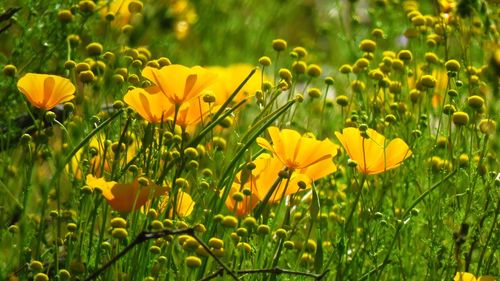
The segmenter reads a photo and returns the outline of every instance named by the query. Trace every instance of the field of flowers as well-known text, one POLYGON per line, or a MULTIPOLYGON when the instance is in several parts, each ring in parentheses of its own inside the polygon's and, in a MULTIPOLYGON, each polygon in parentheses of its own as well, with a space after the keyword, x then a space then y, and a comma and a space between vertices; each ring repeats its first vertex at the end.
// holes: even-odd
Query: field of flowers
POLYGON ((496 0, 292 0, 288 1, 234 0, 68 0, 62 1, 4 0, 0 6, 0 267, 0 280, 145 280, 418 280, 491 281, 500 279, 500 159, 499 122, 500 106, 500 2, 496 0))

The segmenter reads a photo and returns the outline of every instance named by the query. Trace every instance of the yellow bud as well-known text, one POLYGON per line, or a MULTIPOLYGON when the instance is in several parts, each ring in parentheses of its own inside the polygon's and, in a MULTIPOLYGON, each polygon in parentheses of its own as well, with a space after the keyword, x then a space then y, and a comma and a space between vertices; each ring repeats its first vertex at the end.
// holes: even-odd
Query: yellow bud
POLYGON ((238 225, 238 221, 236 217, 227 215, 229 216, 227 216, 224 217, 221 223, 224 227, 233 228, 234 228, 238 225))
POLYGON ((469 120, 469 117, 467 113, 463 112, 455 112, 454 114, 453 112, 452 119, 453 123, 458 126, 462 126, 467 124, 469 120))
POLYGON ((86 46, 86 50, 89 56, 99 56, 103 51, 103 47, 100 43, 94 42, 92 43, 91 43, 86 46))
POLYGON ((73 17, 72 11, 65 9, 63 10, 58 11, 58 18, 60 22, 64 23, 68 23, 72 21, 73 17))
POLYGON ((201 265, 201 259, 199 257, 193 256, 187 256, 185 260, 186 265, 191 268, 200 267, 201 265))
POLYGON ((365 39, 363 40, 362 40, 359 46, 360 50, 364 52, 371 53, 375 51, 376 47, 376 45, 375 41, 369 39, 365 39))
POLYGON ((116 228, 112 230, 112 237, 116 238, 120 240, 127 238, 128 234, 127 230, 123 228, 116 228))
POLYGON ((272 48, 276 51, 278 52, 283 51, 287 48, 287 42, 285 40, 281 39, 276 39, 272 41, 272 48))
POLYGON ((17 71, 17 69, 15 65, 12 64, 8 64, 4 66, 3 71, 4 75, 12 77, 16 75, 17 71))
POLYGON ((315 64, 312 64, 308 66, 307 70, 307 74, 312 77, 318 77, 322 74, 322 70, 320 66, 315 64))
POLYGON ((457 60, 451 59, 452 60, 448 60, 445 64, 446 69, 449 71, 458 72, 460 69, 460 64, 457 60))

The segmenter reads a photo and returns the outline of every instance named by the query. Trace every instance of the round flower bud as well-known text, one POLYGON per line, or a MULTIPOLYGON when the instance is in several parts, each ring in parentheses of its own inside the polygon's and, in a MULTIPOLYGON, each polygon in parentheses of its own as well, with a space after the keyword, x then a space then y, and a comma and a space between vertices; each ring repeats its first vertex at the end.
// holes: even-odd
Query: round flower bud
POLYGON ((224 227, 233 228, 234 228, 238 225, 238 221, 236 217, 232 216, 225 216, 222 221, 221 223, 224 227))
POLYGON ((408 50, 401 50, 398 54, 398 58, 403 61, 407 63, 411 61, 412 59, 412 53, 408 50))
POLYGON ((112 230, 112 237, 116 238, 120 240, 127 238, 128 234, 127 230, 123 228, 116 228, 112 230))
POLYGON ((42 273, 38 273, 34 276, 33 280, 36 281, 48 281, 49 279, 49 278, 46 274, 42 273))
POLYGON ((283 245, 286 249, 290 250, 294 249, 294 242, 289 240, 288 240, 284 242, 283 245))
POLYGON ((89 56, 99 56, 103 51, 103 47, 100 43, 94 42, 92 43, 91 43, 86 46, 86 50, 89 56))
POLYGON ((279 238, 283 239, 286 238, 287 235, 287 231, 284 229, 282 228, 280 228, 276 230, 275 235, 279 238))
POLYGON ((312 99, 321 97, 322 93, 321 92, 318 88, 312 88, 308 90, 308 94, 312 99))
POLYGON ((317 244, 315 240, 309 239, 306 244, 305 247, 305 251, 311 253, 315 253, 317 248, 317 244))
POLYGON ((478 110, 482 107, 484 103, 484 99, 481 97, 477 95, 472 95, 474 96, 470 96, 467 100, 468 105, 472 108, 476 110, 478 110))
POLYGON ((189 147, 184 150, 184 154, 190 159, 194 159, 198 158, 199 154, 197 150, 195 150, 197 149, 193 147, 189 147))
POLYGON ((365 58, 361 58, 359 59, 355 62, 355 66, 361 68, 361 69, 365 68, 369 65, 369 61, 365 58))
POLYGON ((336 103, 342 107, 343 107, 347 106, 349 101, 348 97, 344 95, 341 95, 336 98, 336 103))
POLYGON ((85 71, 80 72, 78 76, 81 82, 86 83, 90 83, 94 81, 95 76, 93 72, 89 70, 85 70, 85 71))
POLYGON ((437 64, 439 62, 439 58, 438 57, 435 53, 431 52, 426 52, 424 56, 425 60, 429 63, 437 64))
POLYGON ((58 20, 63 23, 68 23, 72 21, 73 17, 73 15, 71 11, 67 9, 63 9, 63 10, 58 11, 58 20))
POLYGON ((84 13, 91 13, 95 10, 96 6, 96 5, 93 1, 87 0, 82 0, 84 1, 80 1, 78 5, 81 12, 84 13))
POLYGON ((34 260, 30 262, 29 266, 30 270, 35 271, 42 271, 44 267, 43 265, 40 261, 34 260))
POLYGON ((312 64, 308 66, 307 70, 307 74, 312 77, 318 77, 322 74, 322 70, 320 66, 315 64, 312 64))
POLYGON ((419 15, 412 17, 411 21, 414 26, 422 26, 426 24, 426 21, 424 17, 425 16, 419 15))
POLYGON ((258 61, 262 66, 266 67, 270 65, 271 65, 271 59, 267 56, 262 56, 258 61))
POLYGON ((404 62, 401 60, 399 59, 395 59, 393 60, 391 65, 394 70, 399 71, 403 70, 404 68, 404 62))
POLYGON ((244 199, 245 195, 241 192, 236 192, 232 194, 232 199, 237 202, 242 202, 244 199))
POLYGON ((112 219, 111 220, 110 225, 114 228, 126 228, 127 224, 127 221, 124 219, 120 217, 116 217, 112 219))
POLYGON ((452 60, 448 60, 445 64, 445 68, 449 71, 455 72, 459 72, 460 68, 461 67, 459 62, 457 60, 451 59, 452 60))
POLYGON ((244 219, 243 220, 242 224, 246 227, 248 228, 252 228, 257 226, 257 222, 255 218, 251 216, 249 216, 244 219))
POLYGON ((162 57, 157 60, 157 61, 160 66, 160 67, 167 66, 172 64, 170 60, 169 59, 165 57, 162 57))
POLYGON ((9 76, 12 77, 16 75, 17 71, 17 69, 15 65, 11 64, 8 64, 3 67, 3 72, 5 76, 9 76))
POLYGON ((75 232, 77 228, 77 225, 74 223, 69 223, 66 225, 66 229, 71 232, 75 232))
POLYGON ((384 31, 382 29, 376 28, 372 30, 371 35, 375 38, 383 38, 384 36, 384 31))
POLYGON ((68 70, 74 69, 77 65, 75 61, 71 60, 67 60, 64 64, 64 68, 68 70))
POLYGON ((349 64, 345 64, 341 66, 339 70, 342 74, 348 74, 352 72, 352 68, 349 64))
POLYGON ((458 96, 458 92, 454 89, 449 89, 451 90, 448 90, 447 94, 452 98, 456 97, 458 96))
POLYGON ((61 271, 60 269, 58 275, 60 279, 61 280, 70 280, 71 276, 70 272, 69 271, 65 269, 61 269, 61 271))
POLYGON ((431 75, 423 75, 420 80, 421 84, 426 87, 429 88, 434 88, 436 84, 436 79, 431 75))
POLYGON ((213 237, 214 238, 210 238, 208 242, 208 246, 214 248, 219 249, 224 247, 224 243, 221 239, 213 237))
POLYGON ((278 52, 283 51, 287 48, 287 42, 285 40, 281 39, 276 39, 272 41, 272 48, 276 51, 278 52))
POLYGON ((292 70, 297 73, 302 74, 306 72, 307 66, 305 62, 301 61, 295 61, 292 65, 292 70))
POLYGON ((447 104, 443 106, 443 113, 447 115, 451 115, 456 112, 456 109, 454 105, 450 104, 447 104))
POLYGON ((141 1, 135 0, 131 0, 128 6, 128 8, 129 12, 133 14, 134 13, 138 13, 142 11, 143 7, 143 3, 141 1))
POLYGON ((290 71, 291 70, 289 70, 285 68, 282 68, 279 70, 279 74, 280 78, 284 79, 285 80, 290 80, 292 79, 292 75, 290 71))
POLYGON ((73 48, 74 47, 78 46, 80 42, 80 38, 79 35, 74 34, 70 34, 69 36, 68 34, 67 40, 70 44, 73 48))
POLYGON ((200 267, 202 263, 200 258, 196 256, 187 256, 185 260, 186 265, 191 268, 200 267))
POLYGON ((334 81, 333 77, 328 76, 326 77, 325 78, 325 84, 330 86, 334 84, 335 81, 334 81))
POLYGON ((76 72, 81 73, 79 72, 86 71, 90 70, 90 65, 88 63, 82 62, 77 64, 76 64, 75 68, 76 72))
POLYGON ((459 157, 459 166, 462 167, 468 167, 469 163, 469 156, 466 154, 461 154, 459 157))
POLYGON ((469 117, 467 113, 463 112, 455 112, 454 114, 453 112, 452 119, 453 123, 458 126, 463 126, 467 124, 469 120, 469 117))
POLYGON ((257 232, 262 235, 266 235, 270 233, 270 227, 268 225, 262 224, 257 227, 257 232))
POLYGON ((371 53, 375 51, 376 47, 376 45, 375 41, 369 39, 365 39, 363 40, 362 40, 359 46, 360 50, 364 52, 371 53))
POLYGON ((496 128, 496 123, 494 120, 490 119, 482 119, 479 124, 479 128, 482 133, 486 135, 490 135, 494 133, 496 128))
POLYGON ((16 225, 12 225, 8 227, 8 231, 12 234, 14 234, 19 232, 19 227, 16 225))

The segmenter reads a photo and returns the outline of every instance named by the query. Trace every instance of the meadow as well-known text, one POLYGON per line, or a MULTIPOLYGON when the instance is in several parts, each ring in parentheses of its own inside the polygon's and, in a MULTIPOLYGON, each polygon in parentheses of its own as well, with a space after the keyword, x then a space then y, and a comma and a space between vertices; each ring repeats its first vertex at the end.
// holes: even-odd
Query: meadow
POLYGON ((62 1, 4 0, 0 6, 0 259, 0 280, 145 280, 373 280, 421 280, 492 281, 500 279, 500 147, 498 122, 500 110, 500 3, 495 0, 314 0, 267 1, 255 0, 70 0, 62 1))

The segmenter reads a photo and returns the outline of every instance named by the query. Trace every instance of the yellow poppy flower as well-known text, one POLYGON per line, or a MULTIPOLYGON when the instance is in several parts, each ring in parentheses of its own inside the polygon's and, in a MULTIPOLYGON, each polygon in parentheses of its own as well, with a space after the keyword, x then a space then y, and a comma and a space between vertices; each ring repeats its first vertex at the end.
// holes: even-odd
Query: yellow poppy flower
MULTIPOLYGON (((128 91, 123 100, 142 117, 149 122, 154 123, 160 123, 168 120, 172 121, 175 113, 175 105, 171 103, 167 97, 161 94, 149 94, 147 89, 136 88, 128 91)), ((176 120, 176 125, 186 128, 195 126, 199 123, 211 112, 215 112, 219 107, 205 102, 199 97, 190 100, 189 102, 184 102, 179 108, 176 120)))
MULTIPOLYGON (((207 88, 207 91, 212 91, 216 96, 216 103, 223 104, 255 67, 247 64, 236 64, 225 67, 207 67, 208 70, 216 74, 217 74, 217 79, 212 85, 207 88)), ((237 94, 233 101, 237 103, 246 97, 253 96, 257 90, 261 90, 261 71, 257 70, 255 73, 247 82, 237 94)))
MULTIPOLYGON (((278 178, 280 172, 286 166, 278 159, 269 154, 263 153, 254 160, 255 167, 247 177, 246 181, 242 184, 242 172, 240 171, 237 175, 225 203, 229 210, 235 210, 238 216, 246 215, 250 213, 260 200, 264 200, 273 185, 278 178), (233 193, 245 188, 251 191, 251 195, 245 197, 243 201, 237 203, 233 198, 233 193)), ((299 184, 306 189, 311 187, 312 182, 328 175, 336 171, 336 168, 331 159, 329 158, 311 165, 305 168, 294 170, 289 179, 282 179, 271 195, 268 203, 279 202, 284 197, 301 191, 299 184)))
POLYGON ((33 106, 41 109, 50 110, 58 104, 72 100, 74 97, 75 87, 70 80, 59 76, 43 74, 28 73, 21 78, 20 78, 17 84, 18 89, 22 92, 33 106))
POLYGON ((147 91, 152 94, 159 93, 165 95, 170 102, 176 105, 181 105, 181 104, 197 97, 215 80, 215 75, 203 68, 198 66, 192 67, 190 68, 185 66, 173 64, 173 65, 164 66, 160 69, 149 67, 145 67, 141 75, 151 81, 155 86, 147 88, 147 91))
POLYGON ((474 277, 476 276, 472 274, 467 272, 457 272, 454 278, 454 281, 495 281, 496 279, 495 277, 491 276, 481 276, 478 278, 474 277))
POLYGON ((114 210, 125 213, 140 209, 148 200, 150 196, 159 196, 165 192, 165 189, 160 187, 149 181, 148 185, 144 186, 140 185, 136 178, 132 183, 118 183, 114 181, 107 181, 102 178, 97 178, 89 174, 86 178, 86 182, 92 189, 97 188, 101 189, 103 196, 114 210))
MULTIPOLYGON (((187 193, 181 190, 178 190, 177 196, 176 209, 176 216, 181 217, 181 218, 189 216, 192 212, 194 208, 195 202, 193 201, 191 196, 187 193)), ((169 197, 167 192, 162 198, 159 204, 159 208, 160 212, 164 212, 167 208, 167 204, 173 204, 173 202, 169 202, 169 197)), ((170 216, 172 216, 172 209, 170 212, 170 216)))
POLYGON ((123 100, 132 108, 142 117, 149 122, 154 123, 158 123, 165 122, 169 116, 173 114, 175 109, 174 105, 167 99, 165 95, 159 94, 150 94, 144 89, 139 88, 135 88, 128 91, 123 100))
MULTIPOLYGON (((334 144, 328 139, 320 141, 310 137, 302 136, 296 131, 288 129, 284 129, 280 131, 278 127, 269 127, 268 131, 272 140, 272 144, 263 138, 257 138, 257 143, 262 147, 270 151, 287 167, 292 170, 306 168, 314 164, 327 160, 331 162, 331 158, 336 155, 338 146, 334 144)), ((329 167, 334 169, 332 172, 336 170, 334 166, 329 167)))
POLYGON ((345 128, 342 133, 335 132, 335 134, 345 149, 350 159, 356 161, 358 171, 367 175, 371 175, 381 173, 399 166, 405 159, 412 155, 412 152, 404 141, 399 138, 394 139, 386 146, 385 141, 385 137, 372 129, 368 129, 366 132, 370 138, 363 138, 358 128, 345 128))

